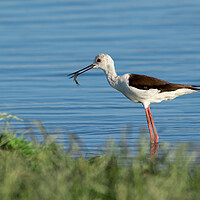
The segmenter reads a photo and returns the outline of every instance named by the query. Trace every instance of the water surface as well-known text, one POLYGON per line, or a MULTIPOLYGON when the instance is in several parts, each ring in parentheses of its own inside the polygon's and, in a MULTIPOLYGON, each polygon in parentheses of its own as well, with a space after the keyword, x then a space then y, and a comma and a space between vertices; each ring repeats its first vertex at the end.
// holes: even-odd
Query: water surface
MULTIPOLYGON (((67 147, 68 132, 76 133, 88 149, 92 152, 101 147, 110 137, 117 142, 121 138, 120 133, 128 128, 128 142, 131 148, 137 145, 141 132, 147 130, 145 114, 142 105, 129 101, 121 94, 109 86, 102 70, 94 69, 79 77, 80 87, 77 87, 73 81, 68 79, 66 75, 90 64, 97 53, 109 53, 115 61, 116 69, 119 75, 129 72, 154 76, 171 82, 200 85, 200 4, 199 0, 183 1, 134 1, 130 0, 120 1, 104 1, 78 0, 72 1, 36 0, 32 2, 22 0, 12 1, 0 1, 0 89, 1 93, 0 104, 0 111, 14 114, 28 122, 34 120, 41 120, 48 132, 57 133, 58 140, 67 147)), ((152 104, 151 108, 160 138, 160 146, 164 142, 170 142, 173 147, 177 143, 200 141, 200 94, 192 94, 180 97, 174 100, 157 104, 152 104)), ((24 123, 14 121, 13 126, 24 129, 24 123)), ((146 138, 149 139, 148 132, 146 138)))

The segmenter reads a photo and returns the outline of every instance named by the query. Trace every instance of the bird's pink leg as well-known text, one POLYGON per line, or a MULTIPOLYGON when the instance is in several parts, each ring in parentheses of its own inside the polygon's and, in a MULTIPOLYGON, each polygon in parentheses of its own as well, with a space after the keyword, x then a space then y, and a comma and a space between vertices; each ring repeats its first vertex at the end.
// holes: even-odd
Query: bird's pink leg
POLYGON ((157 157, 159 147, 158 143, 151 143, 150 146, 150 161, 152 157, 157 157))
POLYGON ((150 137, 151 143, 154 143, 154 135, 152 129, 149 115, 148 110, 148 108, 145 108, 145 110, 147 121, 150 134, 150 137))
POLYGON ((158 143, 159 137, 157 132, 156 129, 153 119, 151 112, 150 107, 147 108, 149 114, 151 123, 153 128, 155 139, 155 143, 158 143))

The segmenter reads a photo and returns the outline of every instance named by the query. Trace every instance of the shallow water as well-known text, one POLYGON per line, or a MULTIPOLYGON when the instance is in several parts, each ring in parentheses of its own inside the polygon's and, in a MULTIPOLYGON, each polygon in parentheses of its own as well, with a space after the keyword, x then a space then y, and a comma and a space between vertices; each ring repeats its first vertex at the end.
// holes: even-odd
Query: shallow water
MULTIPOLYGON (((128 143, 130 147, 136 146, 143 130, 147 130, 146 120, 144 110, 141 105, 128 100, 121 94, 110 87, 103 72, 99 70, 92 70, 78 78, 81 87, 77 87, 73 81, 68 79, 66 75, 90 64, 97 53, 108 53, 113 57, 119 75, 129 72, 154 76, 171 82, 200 85, 200 2, 196 0, 186 1, 128 1, 94 1, 88 0, 84 1, 78 0, 69 1, 37 0, 31 3, 24 0, 12 1, 0 1, 0 89, 1 93, 0 104, 0 111, 15 114, 26 121, 25 125, 20 122, 13 122, 13 127, 24 128, 30 120, 41 120, 48 132, 56 133, 57 139, 67 147, 68 135, 69 131, 75 133, 89 150, 93 153, 98 149, 110 138, 119 142, 121 133, 128 128, 128 143)), ((160 136, 160 144, 167 142, 174 146, 178 143, 200 141, 200 94, 191 94, 176 99, 151 106, 156 126, 160 136)), ((147 132, 146 137, 150 139, 147 132)))

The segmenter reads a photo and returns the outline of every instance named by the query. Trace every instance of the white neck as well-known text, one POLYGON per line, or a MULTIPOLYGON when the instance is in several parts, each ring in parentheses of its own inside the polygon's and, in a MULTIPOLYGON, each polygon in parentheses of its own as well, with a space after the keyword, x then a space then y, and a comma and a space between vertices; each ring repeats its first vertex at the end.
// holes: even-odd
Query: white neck
POLYGON ((115 88, 117 77, 118 79, 117 73, 116 73, 114 65, 109 65, 107 69, 105 70, 104 71, 106 75, 108 81, 110 85, 114 88, 115 88))

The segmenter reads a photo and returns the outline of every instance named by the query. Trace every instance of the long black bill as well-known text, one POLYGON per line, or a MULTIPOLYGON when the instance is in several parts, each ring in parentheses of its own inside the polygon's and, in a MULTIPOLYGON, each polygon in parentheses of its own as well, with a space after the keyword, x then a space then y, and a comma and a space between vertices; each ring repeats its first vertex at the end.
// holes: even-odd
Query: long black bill
POLYGON ((88 66, 73 73, 66 75, 69 76, 69 80, 70 79, 83 73, 91 69, 96 65, 92 64, 88 66))

